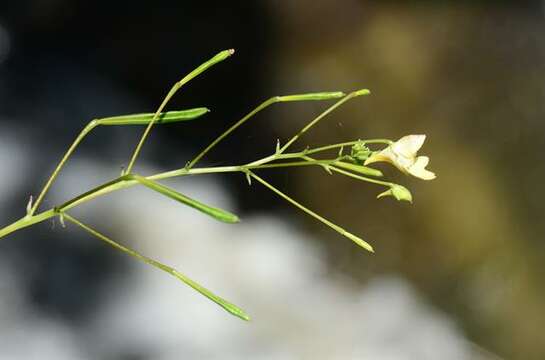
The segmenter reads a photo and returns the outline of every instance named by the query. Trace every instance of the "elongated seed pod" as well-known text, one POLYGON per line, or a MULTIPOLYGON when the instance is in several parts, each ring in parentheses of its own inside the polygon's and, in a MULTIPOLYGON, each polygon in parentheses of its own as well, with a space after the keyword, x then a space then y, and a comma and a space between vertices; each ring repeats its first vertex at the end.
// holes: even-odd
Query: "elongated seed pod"
POLYGON ((349 163, 341 161, 336 161, 331 165, 348 170, 365 175, 377 177, 382 177, 383 175, 381 171, 365 166, 349 163))
POLYGON ((235 223, 239 222, 238 216, 225 210, 207 205, 186 196, 174 190, 155 181, 147 179, 141 176, 134 174, 126 175, 127 180, 135 180, 143 185, 168 197, 204 213, 220 221, 228 223, 235 223))
MULTIPOLYGON (((100 125, 109 126, 132 125, 148 125, 154 117, 154 113, 142 113, 138 114, 134 114, 97 119, 96 123, 100 125)), ((198 108, 176 111, 170 111, 161 113, 155 123, 160 124, 173 123, 193 120, 202 116, 210 111, 209 109, 202 107, 198 108)))
POLYGON ((338 91, 334 92, 325 92, 311 93, 299 94, 280 96, 279 95, 278 100, 282 102, 297 101, 301 101, 324 100, 340 98, 346 95, 345 93, 338 91))

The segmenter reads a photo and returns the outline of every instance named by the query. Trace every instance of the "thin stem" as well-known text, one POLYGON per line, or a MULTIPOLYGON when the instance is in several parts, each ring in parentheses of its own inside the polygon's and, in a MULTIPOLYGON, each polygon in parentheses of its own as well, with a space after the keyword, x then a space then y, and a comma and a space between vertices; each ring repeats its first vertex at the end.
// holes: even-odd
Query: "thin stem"
POLYGON ((349 100, 357 96, 366 95, 370 93, 368 90, 364 89, 363 90, 359 90, 351 93, 346 96, 340 100, 323 112, 313 120, 305 126, 295 135, 283 146, 281 148, 277 153, 282 153, 301 136, 323 118, 340 106, 349 100))
MULTIPOLYGON (((376 184, 385 186, 390 187, 395 184, 392 183, 379 180, 359 175, 354 174, 350 172, 340 169, 334 165, 330 165, 329 167, 332 171, 360 180, 376 184)), ((302 158, 308 161, 314 162, 316 160, 310 157, 304 156, 302 158)))
MULTIPOLYGON (((135 180, 128 179, 125 175, 98 186, 75 197, 53 208, 38 214, 30 216, 26 216, 5 227, 0 230, 0 239, 13 232, 56 216, 60 212, 64 212, 91 200, 106 194, 133 186, 139 183, 135 180)), ((186 168, 160 173, 146 177, 149 180, 158 180, 184 176, 218 173, 237 172, 244 172, 251 169, 260 169, 305 166, 327 166, 331 168, 331 164, 338 160, 316 160, 308 158, 303 162, 291 162, 270 164, 264 163, 251 165, 249 164, 243 165, 203 168, 186 169, 186 168)), ((282 154, 281 159, 302 157, 302 153, 295 153, 293 154, 282 154)))
POLYGON ((371 139, 367 140, 359 140, 341 143, 329 145, 308 150, 304 153, 308 155, 324 151, 335 149, 342 147, 355 145, 356 143, 371 144, 379 143, 384 144, 390 145, 393 143, 391 140, 385 139, 371 139))
MULTIPOLYGON (((158 180, 182 176, 218 173, 239 172, 249 169, 256 169, 275 168, 314 165, 327 165, 336 161, 336 160, 316 160, 313 162, 291 162, 271 164, 265 163, 252 163, 244 165, 202 168, 194 168, 190 169, 184 168, 169 171, 145 177, 150 180, 158 180)), ((301 157, 300 155, 296 157, 301 157)), ((273 161, 270 160, 266 162, 273 161)))
POLYGON ((269 156, 268 156, 258 160, 254 161, 245 165, 248 167, 254 167, 274 161, 279 159, 279 154, 274 154, 269 156))
POLYGON ((226 137, 243 124, 248 120, 261 111, 271 105, 279 101, 279 97, 272 97, 259 105, 237 122, 220 135, 213 141, 203 150, 194 158, 190 161, 186 167, 187 169, 191 169, 198 161, 214 147, 226 137))
POLYGON ((249 163, 243 166, 250 167, 257 167, 263 164, 278 160, 282 160, 296 158, 301 158, 306 152, 307 151, 303 151, 301 152, 285 154, 275 154, 268 156, 256 161, 249 163))
POLYGON ((36 200, 27 216, 31 216, 35 213, 43 199, 46 194, 62 168, 68 159, 86 135, 95 128, 98 124, 94 119, 84 128, 76 138, 63 157, 49 178, 41 192, 36 200))
MULTIPOLYGON (((159 180, 182 176, 234 172, 243 172, 247 169, 255 169, 271 167, 305 166, 307 164, 301 163, 297 165, 289 165, 292 163, 285 163, 283 164, 274 164, 274 166, 265 166, 265 164, 231 166, 202 168, 190 169, 184 168, 157 174, 146 177, 149 180, 159 180)), ((137 181, 128 179, 122 176, 109 182, 105 183, 69 200, 57 207, 61 211, 65 211, 95 198, 117 190, 120 190, 137 184, 137 181)), ((320 160, 311 160, 310 165, 324 165, 320 160)), ((294 155, 292 154, 284 154, 287 155, 294 155)))
MULTIPOLYGON (((46 183, 44 187, 36 200, 27 215, 32 216, 36 211, 43 200, 46 194, 62 168, 72 154, 83 139, 86 136, 95 128, 100 125, 112 126, 113 125, 141 125, 150 121, 146 118, 152 114, 135 114, 131 115, 127 115, 95 119, 89 122, 76 138, 63 157, 46 183)), ((179 111, 175 111, 168 113, 161 113, 158 120, 162 122, 172 122, 188 120, 199 117, 210 111, 205 108, 196 108, 192 109, 179 111)))
POLYGON ((82 203, 86 202, 99 196, 120 189, 128 186, 123 186, 123 184, 132 181, 136 184, 138 182, 135 180, 128 180, 123 176, 98 186, 73 198, 58 206, 55 208, 59 211, 65 211, 70 209, 82 203))
POLYGON ((0 229, 0 239, 14 232, 24 228, 41 222, 58 215, 57 211, 54 208, 49 210, 45 211, 36 215, 30 216, 26 216, 20 219, 5 227, 0 229))
POLYGON ((131 249, 116 242, 83 223, 66 213, 62 213, 63 217, 70 222, 80 227, 84 230, 103 241, 114 248, 157 268, 177 278, 214 302, 222 307, 230 313, 246 321, 250 320, 250 318, 242 309, 220 297, 214 294, 209 290, 203 287, 175 269, 162 263, 141 254, 136 251, 131 249))
POLYGON ((247 121, 258 113, 274 103, 285 102, 312 101, 319 101, 340 98, 346 95, 342 92, 337 91, 335 92, 329 92, 311 93, 290 95, 276 96, 268 99, 259 105, 219 136, 203 150, 192 160, 187 164, 186 168, 191 169, 199 160, 222 140, 247 121))
POLYGON ((127 174, 131 173, 134 163, 146 139, 158 117, 170 100, 183 84, 177 81, 170 90, 159 107, 156 111, 154 116, 151 122, 147 126, 141 138, 134 151, 130 161, 126 170, 127 174))
POLYGON ((393 185, 392 183, 379 180, 358 175, 352 173, 338 168, 334 166, 330 166, 330 169, 335 172, 360 180, 376 184, 385 186, 390 187, 393 185))
POLYGON ((166 96, 157 110, 152 120, 146 128, 138 144, 137 145, 129 163, 126 172, 127 174, 131 173, 133 166, 144 143, 158 117, 164 108, 179 89, 185 84, 206 70, 210 67, 232 55, 235 51, 231 49, 223 51, 204 63, 184 77, 179 82, 175 83, 166 96))
POLYGON ((304 206, 279 190, 269 183, 251 171, 248 170, 248 174, 253 178, 275 193, 279 196, 304 212, 321 222, 328 226, 342 235, 347 237, 354 242, 365 249, 371 252, 374 252, 372 246, 358 237, 350 233, 341 227, 328 220, 309 209, 304 206))
POLYGON ((265 169, 274 168, 293 167, 306 166, 310 166, 321 165, 319 166, 334 164, 337 160, 335 159, 333 160, 316 160, 313 162, 304 162, 306 161, 294 162, 279 163, 271 164, 266 164, 257 166, 253 166, 247 167, 248 166, 243 166, 244 169, 265 169))

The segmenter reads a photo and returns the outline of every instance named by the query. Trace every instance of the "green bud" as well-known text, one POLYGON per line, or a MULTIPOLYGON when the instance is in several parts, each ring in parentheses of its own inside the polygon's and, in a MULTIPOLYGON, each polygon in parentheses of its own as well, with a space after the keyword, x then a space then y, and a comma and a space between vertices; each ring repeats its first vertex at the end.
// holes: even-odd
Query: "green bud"
POLYGON ((352 146, 351 151, 351 157, 356 163, 361 164, 372 154, 372 151, 366 146, 364 142, 360 140, 352 146))
POLYGON ((377 198, 385 197, 386 196, 392 196, 398 200, 399 201, 407 201, 412 203, 412 195, 408 189, 400 185, 396 184, 392 184, 389 190, 386 191, 378 195, 377 198))

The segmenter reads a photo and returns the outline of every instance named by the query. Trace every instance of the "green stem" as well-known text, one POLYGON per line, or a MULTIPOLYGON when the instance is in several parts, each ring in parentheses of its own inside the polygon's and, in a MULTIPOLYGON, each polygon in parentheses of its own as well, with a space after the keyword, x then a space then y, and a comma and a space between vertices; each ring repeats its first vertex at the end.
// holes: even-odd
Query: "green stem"
POLYGON ((84 128, 76 138, 63 157, 49 178, 41 192, 32 207, 30 211, 27 215, 31 216, 35 213, 47 192, 58 175, 63 166, 79 144, 87 134, 95 128, 98 124, 96 120, 93 120, 84 128))
POLYGON ((214 302, 222 307, 230 313, 244 320, 249 321, 250 317, 241 309, 235 305, 216 295, 209 290, 197 283, 175 269, 162 263, 141 254, 136 251, 131 249, 116 242, 76 219, 68 214, 63 212, 62 214, 65 219, 80 227, 89 233, 103 241, 114 248, 161 270, 177 278, 214 302))
POLYGON ((329 145, 312 149, 309 150, 304 153, 308 155, 329 150, 340 148, 342 147, 355 145, 356 143, 371 144, 379 143, 384 144, 390 145, 393 143, 391 140, 385 139, 371 139, 367 140, 359 140, 341 143, 329 145))
MULTIPOLYGON (((69 158, 83 139, 86 136, 95 128, 100 125, 110 126, 115 125, 139 125, 148 124, 150 120, 149 118, 151 114, 135 114, 95 119, 88 123, 76 138, 63 157, 46 183, 44 187, 36 200, 27 215, 31 216, 35 213, 55 179, 56 179, 60 171, 69 158)), ((166 123, 188 120, 201 116, 210 111, 205 108, 196 108, 179 111, 174 111, 167 113, 161 113, 159 117, 158 121, 166 123)))
MULTIPOLYGON (((13 232, 56 216, 61 212, 66 211, 91 200, 106 194, 133 186, 139 183, 135 180, 128 179, 125 175, 98 186, 63 203, 56 207, 35 215, 29 216, 28 215, 5 227, 0 230, 0 239, 13 232)), ((290 167, 303 166, 320 166, 329 165, 337 160, 306 160, 303 162, 291 162, 271 164, 244 165, 202 168, 188 169, 184 168, 176 170, 160 173, 146 177, 149 180, 158 180, 176 177, 217 173, 238 172, 243 172, 250 169, 260 169, 290 167)), ((289 158, 300 157, 299 154, 283 154, 282 158, 289 158)))
POLYGON ((301 152, 285 154, 274 154, 253 162, 249 163, 243 166, 251 168, 252 167, 254 167, 255 168, 263 164, 265 164, 273 161, 280 160, 296 158, 301 158, 305 153, 305 151, 301 152))
POLYGON ((304 206, 279 190, 269 183, 254 173, 248 170, 247 173, 253 178, 275 193, 279 196, 304 212, 318 220, 344 236, 355 242, 357 244, 370 252, 374 252, 373 247, 360 238, 350 233, 341 227, 328 220, 309 209, 304 206))
POLYGON ((151 122, 147 126, 136 147, 131 158, 126 171, 127 174, 131 173, 134 163, 144 143, 159 115, 163 110, 170 100, 181 87, 184 84, 178 81, 170 90, 159 107, 156 111, 154 116, 151 122))
POLYGON ((355 97, 370 94, 369 90, 363 89, 351 93, 346 96, 340 100, 323 112, 313 120, 304 127, 285 144, 277 153, 282 153, 301 136, 311 128, 323 118, 340 106, 349 100, 355 97))
MULTIPOLYGON (((159 180, 183 176, 218 173, 237 172, 243 172, 247 169, 274 168, 296 166, 306 166, 306 163, 300 162, 296 165, 291 165, 292 163, 271 164, 269 165, 264 164, 231 166, 190 169, 184 168, 144 177, 149 180, 159 180)), ((123 176, 94 188, 64 203, 57 207, 60 211, 65 211, 95 198, 117 190, 120 190, 137 184, 137 181, 128 179, 123 176)), ((330 161, 313 160, 307 165, 327 165, 330 161)), ((295 154, 284 154, 294 158, 295 154)))
POLYGON ((56 207, 59 211, 65 211, 70 209, 76 206, 100 196, 111 192, 117 190, 128 187, 128 186, 137 184, 137 180, 126 180, 126 177, 122 176, 98 186, 82 194, 75 197, 56 207))
POLYGON ((10 234, 11 233, 24 228, 41 222, 58 215, 58 213, 54 208, 49 210, 45 211, 36 215, 30 216, 26 216, 1 229, 0 230, 0 239, 10 234))
POLYGON ((185 84, 206 70, 210 67, 232 55, 235 51, 232 49, 226 50, 219 53, 209 60, 204 63, 184 77, 179 82, 175 83, 166 96, 157 110, 152 120, 146 128, 138 144, 137 145, 129 163, 126 172, 127 174, 131 173, 133 166, 144 143, 158 117, 164 108, 179 89, 185 84))
POLYGON ((311 101, 317 101, 328 100, 343 97, 346 95, 341 92, 338 91, 334 92, 330 92, 312 93, 291 95, 277 96, 270 98, 263 102, 241 119, 229 128, 219 136, 187 164, 186 168, 190 169, 207 153, 221 141, 239 127, 251 118, 261 111, 275 103, 286 102, 311 101))
MULTIPOLYGON (((379 180, 359 175, 354 174, 348 171, 343 170, 333 165, 330 165, 329 168, 333 171, 353 178, 371 183, 372 183, 385 186, 390 187, 395 184, 388 182, 379 180)), ((312 162, 317 161, 313 158, 306 156, 301 157, 305 160, 312 162)))
POLYGON ((383 181, 358 175, 352 173, 338 168, 334 166, 330 166, 330 169, 335 172, 360 180, 376 184, 385 186, 390 187, 394 184, 392 183, 383 181))
POLYGON ((273 97, 265 101, 255 108, 249 113, 233 125, 220 135, 213 141, 203 150, 194 158, 190 161, 186 167, 187 169, 191 169, 198 161, 214 147, 226 137, 243 124, 248 120, 261 111, 271 105, 279 101, 279 96, 273 97))

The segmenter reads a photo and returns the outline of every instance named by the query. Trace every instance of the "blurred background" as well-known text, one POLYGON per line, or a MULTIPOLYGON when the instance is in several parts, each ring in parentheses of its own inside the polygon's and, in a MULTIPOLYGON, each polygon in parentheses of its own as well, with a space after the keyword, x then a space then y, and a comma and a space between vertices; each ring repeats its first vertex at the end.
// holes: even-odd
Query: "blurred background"
MULTIPOLYGON (((135 168, 145 174, 178 168, 241 116, 270 96, 316 91, 372 89, 373 95, 349 102, 297 142, 300 148, 363 138, 398 138, 407 134, 428 134, 422 153, 431 156, 430 168, 439 177, 430 183, 402 176, 389 166, 380 166, 388 176, 412 189, 414 205, 374 197, 381 189, 315 169, 260 171, 263 177, 314 210, 372 243, 377 254, 365 253, 337 233, 301 213, 255 183, 249 188, 243 176, 234 174, 169 180, 167 184, 203 201, 232 210, 244 219, 237 225, 220 224, 146 190, 135 188, 92 201, 73 213, 116 240, 175 267, 245 309, 254 319, 244 324, 171 277, 111 249, 76 228, 48 221, 0 240, 0 359, 388 359, 544 359, 545 273, 543 162, 545 103, 545 6, 543 0, 411 1, 322 0, 230 2, 135 1, 128 3, 105 1, 36 0, 0 4, 0 225, 5 225, 23 216, 30 193, 36 196, 67 146, 90 119, 120 114, 154 111, 172 83, 220 50, 235 47, 236 55, 190 83, 171 101, 170 110, 207 105, 213 111, 197 122, 155 127, 135 168)), ((81 145, 46 198, 44 210, 120 174, 143 128, 99 128, 81 145)), ((329 105, 315 102, 277 105, 265 111, 208 155, 202 165, 239 164, 272 153, 277 138, 284 141, 329 105)))

